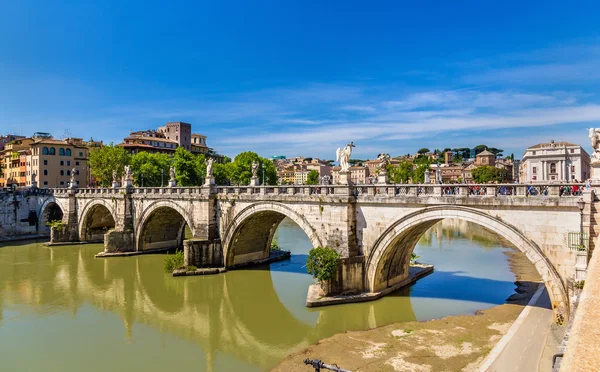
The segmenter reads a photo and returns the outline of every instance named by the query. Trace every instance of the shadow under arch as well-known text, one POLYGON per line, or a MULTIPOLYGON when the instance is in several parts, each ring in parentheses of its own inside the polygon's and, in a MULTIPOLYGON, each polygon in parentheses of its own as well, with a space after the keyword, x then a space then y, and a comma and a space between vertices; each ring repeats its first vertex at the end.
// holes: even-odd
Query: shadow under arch
POLYGON ((195 236, 194 231, 194 226, 185 212, 178 206, 174 203, 167 201, 159 201, 151 205, 143 212, 137 229, 136 246, 136 251, 175 248, 182 248, 185 237, 185 229, 186 225, 190 229, 192 236, 195 236))
POLYGON ((322 246, 321 241, 316 232, 303 216, 281 203, 273 202, 259 202, 245 208, 237 214, 227 228, 222 239, 225 267, 229 268, 265 258, 269 256, 271 243, 278 226, 286 216, 293 221, 305 232, 313 247, 322 246))
POLYGON ((388 228, 375 243, 366 260, 366 285, 369 291, 377 292, 403 281, 408 275, 411 254, 421 236, 431 227, 443 219, 452 218, 469 221, 481 226, 504 238, 525 254, 534 265, 544 281, 554 307, 555 313, 569 315, 569 305, 568 296, 557 271, 538 245, 529 239, 515 227, 476 209, 459 206, 434 206, 421 209, 402 217, 388 228))
POLYGON ((64 212, 60 206, 56 201, 50 199, 43 204, 40 208, 38 215, 38 232, 43 233, 49 233, 50 229, 47 225, 48 222, 58 220, 62 220, 64 216, 64 212))
POLYGON ((79 223, 79 235, 81 241, 94 242, 104 242, 104 234, 108 232, 108 230, 115 228, 115 218, 114 213, 109 203, 103 200, 96 200, 89 203, 82 212, 82 217, 79 223))

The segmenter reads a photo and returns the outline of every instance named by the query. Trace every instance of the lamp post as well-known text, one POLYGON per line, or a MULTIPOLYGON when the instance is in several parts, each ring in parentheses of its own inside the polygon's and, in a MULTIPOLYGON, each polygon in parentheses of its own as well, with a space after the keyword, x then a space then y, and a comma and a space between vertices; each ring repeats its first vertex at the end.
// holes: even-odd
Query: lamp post
POLYGON ((164 183, 164 170, 165 169, 161 168, 161 187, 163 187, 164 183))
POLYGON ((264 173, 265 169, 264 163, 262 163, 262 184, 264 187, 265 183, 265 177, 264 173))
POLYGON ((579 250, 581 250, 584 248, 583 241, 583 210, 585 206, 586 203, 581 197, 577 202, 578 207, 580 211, 580 229, 579 250))

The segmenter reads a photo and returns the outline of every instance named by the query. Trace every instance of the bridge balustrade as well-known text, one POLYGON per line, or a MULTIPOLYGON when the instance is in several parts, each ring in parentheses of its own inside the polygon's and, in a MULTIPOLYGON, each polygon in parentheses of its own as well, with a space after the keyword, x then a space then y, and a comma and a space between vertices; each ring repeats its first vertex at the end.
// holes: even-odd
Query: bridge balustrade
MULTIPOLYGON (((576 184, 438 184, 434 185, 414 184, 400 185, 396 184, 382 185, 355 185, 351 186, 337 185, 293 185, 271 186, 216 186, 216 192, 220 195, 227 195, 231 194, 246 195, 352 195, 356 197, 377 196, 384 196, 392 198, 437 196, 442 197, 559 197, 582 197, 585 184, 576 184)), ((208 193, 208 189, 201 187, 133 187, 130 192, 136 194, 161 195, 195 195, 208 193)), ((36 189, 36 194, 62 196, 72 192, 84 195, 112 195, 122 193, 123 188, 81 188, 77 189, 59 188, 36 189)))

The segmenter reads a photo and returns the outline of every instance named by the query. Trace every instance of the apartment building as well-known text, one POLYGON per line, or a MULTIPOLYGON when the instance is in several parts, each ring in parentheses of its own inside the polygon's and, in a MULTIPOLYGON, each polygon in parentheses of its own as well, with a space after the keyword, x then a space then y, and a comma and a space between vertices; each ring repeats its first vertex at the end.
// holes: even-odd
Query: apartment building
POLYGON ((69 187, 72 175, 72 172, 76 172, 74 177, 77 187, 84 187, 88 186, 90 182, 87 162, 89 149, 83 142, 76 139, 57 140, 49 138, 44 138, 36 140, 30 144, 30 159, 28 162, 26 186, 31 186, 31 175, 36 173, 36 179, 38 187, 42 188, 69 187))

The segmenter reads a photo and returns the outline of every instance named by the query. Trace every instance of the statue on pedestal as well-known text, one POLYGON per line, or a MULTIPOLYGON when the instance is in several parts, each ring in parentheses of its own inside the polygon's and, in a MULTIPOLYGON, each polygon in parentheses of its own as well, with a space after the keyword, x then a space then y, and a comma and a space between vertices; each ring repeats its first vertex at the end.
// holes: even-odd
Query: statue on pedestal
POLYGON ((390 161, 390 155, 387 153, 380 153, 376 159, 380 162, 379 163, 376 168, 376 171, 378 174, 382 172, 385 173, 388 165, 390 161))
POLYGON ((336 161, 338 161, 339 159, 341 169, 340 172, 348 172, 349 168, 349 161, 351 157, 352 149, 356 145, 353 145, 353 142, 348 143, 345 148, 338 148, 336 152, 336 161))
POLYGON ((592 149, 593 147, 593 152, 591 156, 591 160, 593 163, 596 162, 600 162, 600 128, 588 128, 589 133, 589 137, 591 141, 592 149))
POLYGON ((176 175, 175 168, 172 166, 170 166, 169 169, 169 173, 170 177, 169 182, 175 182, 176 180, 176 175))
POLYGON ((206 163, 206 178, 209 178, 213 177, 213 158, 208 158, 205 163, 206 163))
POLYGON ((257 178, 257 175, 259 164, 258 162, 252 162, 252 169, 251 167, 252 174, 252 178, 257 178))

